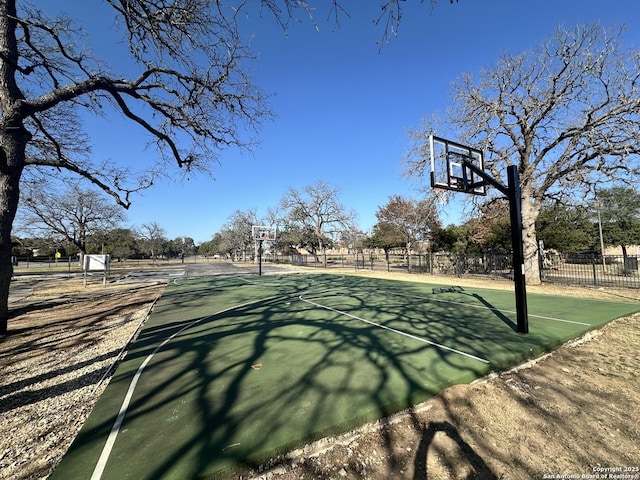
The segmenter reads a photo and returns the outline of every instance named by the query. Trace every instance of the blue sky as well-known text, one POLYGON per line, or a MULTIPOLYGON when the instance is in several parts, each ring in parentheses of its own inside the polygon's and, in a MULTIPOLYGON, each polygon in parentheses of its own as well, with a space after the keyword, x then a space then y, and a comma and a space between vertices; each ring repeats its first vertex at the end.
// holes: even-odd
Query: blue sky
MULTIPOLYGON (((401 2, 405 13, 396 38, 380 50, 378 44, 384 28, 373 24, 383 0, 341 0, 351 18, 342 17, 339 29, 322 9, 316 15, 319 32, 308 21, 293 24, 286 34, 268 17, 247 22, 255 27, 252 45, 259 59, 253 66, 255 83, 272 95, 270 106, 276 119, 263 125, 258 137, 261 143, 250 153, 231 150, 220 153, 221 164, 214 167, 213 178, 193 176, 181 183, 162 181, 136 197, 127 214, 127 225, 137 226, 154 221, 164 228, 168 237, 190 236, 198 243, 210 239, 236 210, 256 209, 263 216, 269 207, 275 207, 289 187, 299 189, 322 180, 340 190, 340 202, 357 213, 360 228, 366 232, 376 223, 375 212, 392 194, 419 197, 415 182, 402 178, 401 161, 411 145, 407 130, 420 126, 421 118, 443 112, 450 100, 450 83, 465 72, 477 72, 484 67, 491 67, 502 53, 522 51, 553 34, 558 24, 568 26, 597 21, 606 26, 627 25, 625 47, 640 48, 640 3, 636 0, 545 0, 527 1, 505 0, 460 0, 452 5, 446 0, 440 0, 432 10, 429 0, 401 2)), ((105 122, 87 118, 86 127, 92 139, 94 155, 125 163, 153 157, 153 152, 145 149, 145 135, 118 117, 105 122)), ((96 2, 65 1, 68 13, 73 16, 81 9, 85 18, 99 19, 104 8, 96 2)), ((444 224, 460 222, 462 198, 457 198, 443 213, 444 224)), ((310 3, 326 5, 328 0, 319 0, 310 3)), ((108 34, 108 21, 101 28, 108 34)))

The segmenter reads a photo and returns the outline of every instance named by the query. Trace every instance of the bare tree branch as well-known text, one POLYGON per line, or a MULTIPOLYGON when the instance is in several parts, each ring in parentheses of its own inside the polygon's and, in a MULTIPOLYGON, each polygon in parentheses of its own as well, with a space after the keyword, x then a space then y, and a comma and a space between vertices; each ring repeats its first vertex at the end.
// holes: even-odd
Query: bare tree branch
MULTIPOLYGON (((640 72, 640 51, 623 51, 621 45, 622 29, 610 30, 593 23, 569 31, 559 28, 554 36, 541 43, 537 48, 517 55, 507 55, 500 59, 494 68, 481 72, 477 80, 467 73, 455 85, 454 105, 445 124, 450 131, 456 131, 455 137, 485 151, 487 168, 497 177, 504 175, 507 165, 518 165, 523 199, 523 218, 528 279, 535 283, 539 282, 535 222, 543 200, 548 197, 570 194, 582 196, 593 189, 594 184, 606 180, 637 179, 640 171, 640 92, 637 85, 640 72)), ((415 145, 408 160, 407 174, 414 175, 425 167, 425 140, 430 132, 420 129, 414 136, 415 145)))

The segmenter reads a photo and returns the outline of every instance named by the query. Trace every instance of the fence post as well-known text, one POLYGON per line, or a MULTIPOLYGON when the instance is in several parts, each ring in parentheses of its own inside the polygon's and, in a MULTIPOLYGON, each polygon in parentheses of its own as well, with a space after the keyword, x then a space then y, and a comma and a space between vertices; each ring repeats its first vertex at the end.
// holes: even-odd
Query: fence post
POLYGON ((597 272, 595 258, 595 254, 593 253, 591 255, 592 257, 592 261, 593 277, 594 286, 597 286, 597 272))

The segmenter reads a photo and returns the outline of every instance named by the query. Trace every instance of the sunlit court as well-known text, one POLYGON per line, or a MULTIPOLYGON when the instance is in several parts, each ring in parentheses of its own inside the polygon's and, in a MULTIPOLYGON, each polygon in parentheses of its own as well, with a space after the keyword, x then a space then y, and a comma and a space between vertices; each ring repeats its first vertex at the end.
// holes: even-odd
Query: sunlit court
POLYGON ((135 479, 170 478, 230 478, 274 457, 323 436, 339 433, 410 407, 454 384, 467 383, 494 370, 506 369, 613 320, 639 310, 639 304, 533 294, 528 295, 530 334, 516 334, 514 292, 330 274, 292 274, 275 276, 235 276, 175 279, 167 288, 74 443, 52 478, 135 479))

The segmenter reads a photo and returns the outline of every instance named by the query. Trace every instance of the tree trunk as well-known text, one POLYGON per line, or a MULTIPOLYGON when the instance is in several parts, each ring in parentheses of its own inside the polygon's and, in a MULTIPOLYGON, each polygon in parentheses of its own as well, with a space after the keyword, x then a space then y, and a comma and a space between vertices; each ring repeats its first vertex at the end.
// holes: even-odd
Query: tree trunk
POLYGON ((13 273, 13 266, 11 260, 12 249, 11 234, 12 226, 18 206, 20 177, 22 172, 21 162, 18 162, 19 166, 8 166, 7 157, 5 148, 4 151, 0 151, 0 162, 2 166, 0 168, 0 204, 2 207, 0 210, 0 335, 6 335, 8 328, 9 309, 8 300, 10 285, 13 273))
POLYGON ((19 54, 15 33, 17 26, 17 18, 15 1, 0 1, 0 50, 2 54, 0 60, 0 110, 1 114, 0 125, 0 335, 7 334, 9 313, 8 302, 9 291, 13 270, 11 259, 11 231, 18 205, 20 180, 25 164, 26 146, 32 136, 24 126, 24 120, 28 115, 28 106, 24 100, 24 96, 16 84, 15 77, 19 54))
POLYGON ((411 273, 412 271, 411 258, 411 242, 408 242, 406 243, 407 259, 408 273, 411 273))
POLYGON ((523 197, 521 206, 523 230, 523 244, 526 285, 537 285, 541 284, 538 257, 538 246, 535 223, 539 213, 539 208, 530 201, 530 196, 523 191, 523 197))

